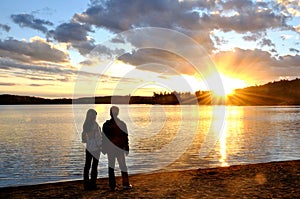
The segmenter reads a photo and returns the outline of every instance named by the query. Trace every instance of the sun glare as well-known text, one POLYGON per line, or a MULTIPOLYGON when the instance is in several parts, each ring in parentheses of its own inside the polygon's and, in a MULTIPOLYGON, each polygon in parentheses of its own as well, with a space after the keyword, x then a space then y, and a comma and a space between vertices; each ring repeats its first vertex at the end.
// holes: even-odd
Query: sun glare
POLYGON ((214 88, 213 92, 217 95, 220 96, 227 96, 233 94, 235 89, 242 88, 246 87, 246 83, 243 80, 230 77, 226 76, 222 74, 220 74, 221 80, 223 84, 223 90, 221 86, 217 88, 214 88))

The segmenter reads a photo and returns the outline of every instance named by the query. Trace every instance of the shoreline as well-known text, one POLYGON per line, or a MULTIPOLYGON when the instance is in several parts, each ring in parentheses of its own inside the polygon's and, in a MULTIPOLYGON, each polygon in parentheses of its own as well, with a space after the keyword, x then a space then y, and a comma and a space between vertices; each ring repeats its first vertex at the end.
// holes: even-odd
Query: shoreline
MULTIPOLYGON (((101 197, 112 198, 164 198, 168 197, 175 198, 251 198, 255 197, 264 198, 279 198, 277 197, 291 198, 300 196, 300 160, 292 160, 290 161, 285 161, 253 164, 237 165, 226 167, 222 167, 203 169, 185 170, 181 171, 159 172, 143 174, 136 174, 130 175, 130 182, 133 186, 132 190, 124 191, 120 189, 116 191, 110 191, 108 184, 108 178, 99 178, 97 181, 98 190, 92 191, 83 191, 83 180, 70 180, 58 182, 53 182, 33 185, 17 186, 0 188, 0 198, 97 198, 101 197)), ((121 177, 117 176, 117 183, 121 188, 121 177)))

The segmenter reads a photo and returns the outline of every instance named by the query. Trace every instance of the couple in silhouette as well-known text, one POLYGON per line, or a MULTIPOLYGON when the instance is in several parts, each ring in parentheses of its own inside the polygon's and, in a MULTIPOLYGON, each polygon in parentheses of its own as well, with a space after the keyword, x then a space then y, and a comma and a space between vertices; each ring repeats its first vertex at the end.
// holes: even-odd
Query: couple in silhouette
POLYGON ((108 163, 109 185, 111 190, 116 190, 115 167, 115 161, 117 160, 121 171, 122 177, 122 181, 123 189, 130 189, 133 187, 129 182, 127 165, 126 164, 125 158, 129 153, 129 144, 127 127, 125 123, 118 117, 119 112, 119 108, 116 106, 112 106, 110 109, 110 113, 111 119, 104 123, 102 128, 103 132, 102 133, 101 128, 96 121, 97 113, 94 109, 88 109, 85 120, 83 125, 82 140, 83 143, 86 143, 86 157, 83 176, 84 180, 84 190, 96 190, 97 188, 96 184, 97 176, 97 169, 101 151, 103 154, 107 154, 108 159, 108 163))

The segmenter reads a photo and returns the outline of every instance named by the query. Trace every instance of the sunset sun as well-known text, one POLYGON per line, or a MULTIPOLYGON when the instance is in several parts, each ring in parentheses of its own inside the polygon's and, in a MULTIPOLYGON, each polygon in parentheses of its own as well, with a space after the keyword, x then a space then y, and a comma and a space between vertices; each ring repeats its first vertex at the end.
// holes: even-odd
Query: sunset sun
POLYGON ((220 74, 220 77, 223 85, 223 89, 222 90, 222 86, 215 88, 214 88, 213 92, 218 96, 227 96, 233 94, 235 89, 242 88, 246 87, 246 82, 245 84, 244 80, 227 76, 222 74, 220 74))

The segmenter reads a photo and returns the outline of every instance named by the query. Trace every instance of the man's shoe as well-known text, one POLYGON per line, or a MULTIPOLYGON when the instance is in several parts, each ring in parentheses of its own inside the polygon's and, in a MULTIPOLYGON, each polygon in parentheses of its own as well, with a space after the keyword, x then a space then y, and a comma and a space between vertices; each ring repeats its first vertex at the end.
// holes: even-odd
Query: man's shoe
POLYGON ((123 190, 127 190, 132 189, 132 185, 130 184, 126 186, 123 186, 123 190))
POLYGON ((95 185, 93 185, 89 187, 89 190, 93 191, 94 190, 99 190, 99 188, 95 185))
POLYGON ((110 191, 116 191, 117 189, 117 187, 110 187, 110 191))

